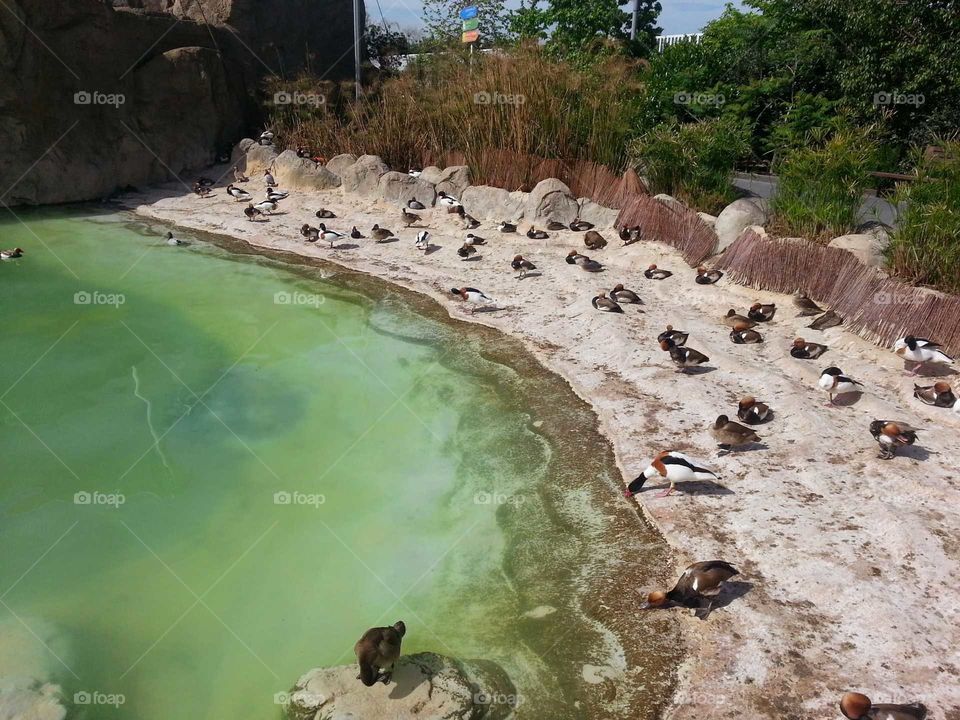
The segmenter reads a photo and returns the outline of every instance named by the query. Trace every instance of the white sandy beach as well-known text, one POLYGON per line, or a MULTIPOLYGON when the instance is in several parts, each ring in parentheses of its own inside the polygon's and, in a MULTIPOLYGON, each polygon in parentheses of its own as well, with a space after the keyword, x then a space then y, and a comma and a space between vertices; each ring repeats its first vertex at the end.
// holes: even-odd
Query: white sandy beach
MULTIPOLYGON (((474 232, 488 239, 476 259, 464 262, 455 254, 466 233, 455 217, 438 209, 422 213, 437 249, 427 255, 413 249, 417 228, 403 229, 396 206, 340 192, 294 192, 266 222, 249 222, 221 186, 207 200, 188 193, 179 184, 124 198, 139 214, 186 228, 232 236, 254 245, 328 260, 431 296, 460 318, 488 325, 520 338, 545 366, 566 378, 577 393, 592 404, 614 448, 625 484, 635 477, 658 451, 677 449, 704 460, 721 476, 719 488, 659 497, 656 480, 634 499, 675 550, 676 573, 693 560, 725 559, 739 567, 746 592, 701 622, 681 610, 670 610, 698 647, 683 667, 672 718, 835 718, 840 693, 857 689, 879 702, 925 702, 935 719, 960 718, 960 601, 954 580, 960 575, 960 415, 923 405, 912 397, 914 378, 905 376, 901 359, 837 327, 821 333, 803 328, 811 319, 798 317, 789 297, 758 292, 721 280, 715 287, 694 284, 695 273, 671 247, 645 242, 623 248, 612 228, 599 229, 610 243, 604 251, 586 251, 580 233, 562 232, 542 241, 498 233, 490 222, 474 232), (757 428, 765 447, 720 456, 707 429, 721 412, 735 418, 738 399, 748 393, 770 404, 775 420, 757 428), (367 236, 374 222, 399 232, 400 242, 377 244, 370 239, 344 240, 345 250, 305 243, 297 230, 323 206, 339 215, 327 225, 346 234, 354 224, 367 236), (760 327, 763 345, 734 345, 719 318, 731 307, 744 314, 753 301, 777 303, 776 319, 760 327), (655 339, 668 323, 691 334, 688 345, 709 355, 712 372, 679 375, 655 339), (902 419, 921 429, 918 445, 889 461, 881 460, 867 427, 872 419, 902 419), (834 364, 865 385, 865 394, 853 406, 831 409, 816 385, 821 369, 834 364), (594 311, 590 298, 620 282, 639 293, 646 305, 625 307, 623 316, 594 311), (474 286, 499 301, 500 311, 467 314, 448 289, 474 286), (819 361, 795 360, 787 352, 796 336, 831 346, 819 361), (604 273, 590 274, 563 262, 569 249, 577 249, 606 264, 604 273), (518 253, 535 263, 541 274, 518 281, 508 263, 518 253), (641 272, 652 261, 676 274, 663 282, 646 280, 641 272)), ((262 198, 262 181, 255 179, 245 188, 262 198)))

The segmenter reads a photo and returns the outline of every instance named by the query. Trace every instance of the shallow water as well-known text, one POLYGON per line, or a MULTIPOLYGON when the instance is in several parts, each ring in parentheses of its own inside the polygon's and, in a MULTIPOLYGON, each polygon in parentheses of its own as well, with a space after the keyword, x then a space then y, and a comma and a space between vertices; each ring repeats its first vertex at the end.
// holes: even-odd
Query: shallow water
MULTIPOLYGON (((523 699, 519 717, 601 717, 653 717, 669 688, 669 674, 659 661, 638 669, 637 647, 608 630, 619 602, 604 597, 603 585, 664 556, 656 538, 616 496, 612 456, 595 431, 590 411, 562 384, 492 333, 444 321, 420 299, 334 271, 254 254, 191 236, 189 247, 171 248, 158 239, 163 228, 142 225, 126 215, 76 209, 36 212, 0 223, 3 244, 27 248, 24 259, 0 264, 0 306, 6 311, 0 346, 3 371, 0 396, 0 678, 25 677, 58 682, 69 700, 89 692, 95 702, 72 709, 71 718, 276 718, 275 698, 308 668, 352 662, 352 644, 366 627, 403 619, 409 628, 403 652, 430 651, 497 662, 509 673, 523 699), (639 671, 643 686, 616 689, 639 671), (635 551, 625 564, 623 544, 635 551)), ((646 645, 671 647, 670 627, 658 620, 632 629, 646 645)))

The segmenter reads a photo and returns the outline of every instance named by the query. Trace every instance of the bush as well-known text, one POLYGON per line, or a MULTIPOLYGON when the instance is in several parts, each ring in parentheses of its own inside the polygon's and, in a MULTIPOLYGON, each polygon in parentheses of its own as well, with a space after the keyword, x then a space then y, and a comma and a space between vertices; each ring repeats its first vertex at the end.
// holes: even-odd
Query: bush
POLYGON ((749 149, 749 129, 742 123, 729 117, 684 124, 666 123, 658 126, 632 144, 632 155, 638 167, 638 172, 647 178, 653 192, 670 194, 692 207, 715 214, 738 195, 731 181, 735 164, 749 149))
POLYGON ((841 129, 833 134, 818 131, 809 133, 807 145, 788 151, 774 169, 778 177, 777 191, 771 203, 774 230, 782 235, 800 236, 819 241, 828 241, 833 238, 851 232, 857 224, 857 218, 865 192, 873 185, 869 173, 876 168, 878 148, 871 128, 841 129))
POLYGON ((897 275, 917 283, 930 285, 949 292, 960 293, 960 274, 956 271, 960 264, 960 139, 943 142, 944 157, 926 156, 921 149, 914 152, 917 161, 914 181, 898 183, 895 199, 902 209, 888 251, 890 265, 897 275))

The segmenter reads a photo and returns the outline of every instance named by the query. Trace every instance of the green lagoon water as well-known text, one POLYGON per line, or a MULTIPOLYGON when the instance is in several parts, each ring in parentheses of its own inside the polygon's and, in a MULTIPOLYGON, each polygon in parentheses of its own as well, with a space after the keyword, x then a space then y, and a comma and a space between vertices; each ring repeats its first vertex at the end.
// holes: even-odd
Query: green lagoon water
MULTIPOLYGON (((581 468, 563 459, 584 449, 555 439, 568 431, 548 416, 554 380, 525 380, 503 350, 486 350, 491 336, 431 317, 422 300, 317 267, 254 254, 185 234, 191 246, 171 249, 158 239, 165 228, 140 223, 127 214, 75 208, 0 220, 2 244, 28 250, 20 261, 0 263, 0 359, 0 686, 25 678, 58 683, 68 701, 81 692, 122 695, 124 704, 72 706, 68 717, 150 720, 279 718, 275 697, 311 667, 353 662, 352 644, 367 627, 403 619, 409 628, 403 652, 427 651, 497 662, 508 672, 525 700, 520 717, 587 717, 582 667, 625 654, 612 634, 582 612, 587 581, 603 577, 618 560, 594 567, 602 536, 631 521, 597 503, 581 468), (530 619, 523 614, 546 606, 548 618, 530 619), (566 631, 574 631, 577 643, 559 642, 566 631)), ((615 492, 605 449, 588 479, 615 492)), ((593 424, 587 409, 578 406, 563 422, 593 424)), ((609 716, 636 716, 623 705, 609 716)), ((637 535, 638 553, 651 537, 637 535)))

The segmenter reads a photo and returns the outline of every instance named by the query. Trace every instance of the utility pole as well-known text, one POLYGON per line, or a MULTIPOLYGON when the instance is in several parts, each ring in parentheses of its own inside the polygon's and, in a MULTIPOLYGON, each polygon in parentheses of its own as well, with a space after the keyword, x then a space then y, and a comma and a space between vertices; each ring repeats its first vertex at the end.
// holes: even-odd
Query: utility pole
POLYGON ((361 95, 361 48, 360 44, 361 40, 360 21, 360 0, 353 0, 354 20, 354 49, 355 71, 355 87, 356 99, 359 100, 361 95))
POLYGON ((632 20, 630 34, 630 39, 635 41, 636 37, 638 20, 639 8, 639 0, 633 0, 633 5, 632 20))

